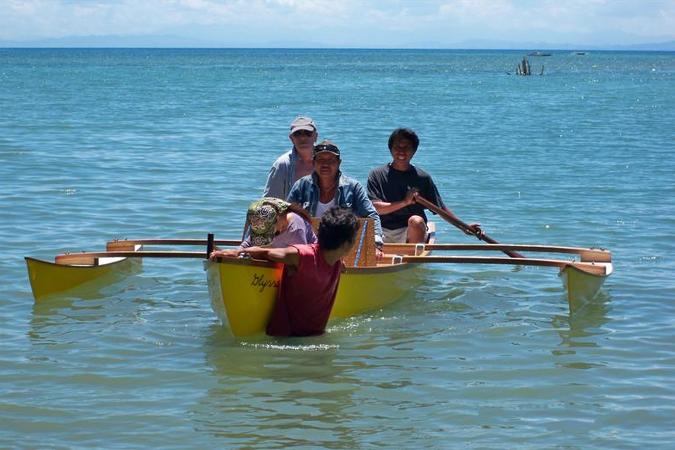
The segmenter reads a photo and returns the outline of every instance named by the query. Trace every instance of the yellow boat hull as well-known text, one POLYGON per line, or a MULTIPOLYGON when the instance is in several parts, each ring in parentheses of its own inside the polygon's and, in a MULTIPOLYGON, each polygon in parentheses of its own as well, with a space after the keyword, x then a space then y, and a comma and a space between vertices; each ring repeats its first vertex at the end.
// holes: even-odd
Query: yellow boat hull
POLYGON ((90 286, 94 283, 104 284, 140 268, 141 258, 101 258, 99 265, 63 265, 29 257, 25 257, 31 289, 36 302, 48 296, 65 292, 79 287, 90 286))
POLYGON ((582 270, 572 265, 565 267, 560 273, 560 277, 562 278, 566 293, 570 311, 575 312, 596 297, 605 281, 613 271, 613 265, 610 263, 598 263, 597 265, 604 269, 603 273, 590 273, 582 270))
MULTIPOLYGON (((220 262, 205 262, 212 308, 224 325, 228 325, 235 338, 264 333, 273 308, 282 274, 282 265, 241 259, 235 260, 227 260, 220 262)), ((340 283, 330 318, 343 318, 378 309, 403 298, 416 285, 418 264, 397 264, 377 267, 361 268, 351 268, 341 275, 340 283)))

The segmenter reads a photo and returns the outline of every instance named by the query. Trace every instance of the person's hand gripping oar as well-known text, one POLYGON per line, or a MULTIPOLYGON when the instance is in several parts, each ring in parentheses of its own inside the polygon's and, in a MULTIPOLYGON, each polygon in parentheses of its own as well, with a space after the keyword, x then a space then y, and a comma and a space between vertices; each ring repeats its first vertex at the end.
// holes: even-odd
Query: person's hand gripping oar
MULTIPOLYGON (((451 224, 458 228, 467 234, 473 235, 480 240, 484 241, 491 244, 499 244, 499 243, 484 233, 479 224, 467 224, 445 210, 440 208, 436 205, 423 197, 419 193, 415 193, 414 198, 415 202, 435 213, 451 224)), ((504 250, 504 253, 513 258, 526 258, 517 252, 504 250)))

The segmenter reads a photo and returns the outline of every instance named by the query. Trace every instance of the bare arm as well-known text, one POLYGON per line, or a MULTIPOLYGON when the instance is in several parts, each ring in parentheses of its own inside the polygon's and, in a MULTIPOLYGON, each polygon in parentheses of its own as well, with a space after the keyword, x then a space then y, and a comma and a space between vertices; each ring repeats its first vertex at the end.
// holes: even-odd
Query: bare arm
POLYGON ((270 261, 282 263, 289 266, 298 267, 299 263, 299 256, 298 251, 295 247, 277 248, 248 247, 250 248, 243 249, 242 253, 250 256, 255 259, 262 259, 270 261))
POLYGON ((406 196, 403 200, 394 202, 389 202, 377 200, 373 200, 372 202, 379 215, 384 215, 392 213, 415 203, 414 199, 415 191, 411 190, 406 196))
POLYGON ((209 256, 210 261, 215 261, 219 257, 230 257, 234 258, 238 257, 241 252, 242 254, 242 248, 238 247, 237 249, 230 249, 222 250, 218 249, 213 251, 209 256))
MULTIPOLYGON (((469 224, 465 224, 468 226, 463 230, 465 234, 469 235, 482 236, 483 232, 480 226, 480 223, 473 223, 469 224)), ((443 209, 451 218, 460 223, 462 222, 449 208, 445 207, 443 209)))

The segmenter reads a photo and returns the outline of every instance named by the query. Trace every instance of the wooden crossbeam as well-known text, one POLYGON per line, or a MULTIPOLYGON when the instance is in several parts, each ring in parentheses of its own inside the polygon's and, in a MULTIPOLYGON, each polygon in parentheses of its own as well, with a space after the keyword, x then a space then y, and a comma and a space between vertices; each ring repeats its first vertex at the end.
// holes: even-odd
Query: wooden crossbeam
POLYGON ((55 257, 56 264, 81 265, 94 265, 96 258, 113 257, 138 258, 179 258, 206 259, 206 251, 200 252, 161 251, 107 251, 103 252, 85 252, 60 254, 55 257))
POLYGON ((460 263, 483 264, 502 264, 532 266, 541 266, 556 267, 562 269, 571 266, 588 273, 601 276, 607 275, 607 268, 605 264, 597 264, 586 262, 580 262, 550 259, 523 258, 486 257, 474 256, 402 256, 402 262, 413 263, 460 263))
MULTIPOLYGON (((135 245, 161 245, 184 246, 207 246, 207 239, 122 239, 120 240, 112 240, 107 243, 106 247, 108 251, 120 251, 133 250, 135 245)), ((228 246, 238 246, 241 242, 241 240, 214 240, 215 245, 228 246)))
POLYGON ((420 247, 420 244, 393 244, 385 243, 384 250, 389 253, 413 254, 416 247, 426 250, 453 251, 524 251, 553 253, 576 254, 580 256, 581 261, 586 262, 611 262, 611 252, 603 249, 575 247, 540 245, 518 244, 426 244, 420 247))

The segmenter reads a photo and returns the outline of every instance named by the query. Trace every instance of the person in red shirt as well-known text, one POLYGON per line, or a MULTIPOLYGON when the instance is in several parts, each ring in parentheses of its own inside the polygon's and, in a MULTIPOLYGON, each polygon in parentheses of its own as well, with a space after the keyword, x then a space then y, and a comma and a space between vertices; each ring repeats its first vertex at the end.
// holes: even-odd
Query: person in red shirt
POLYGON ((322 215, 318 230, 318 243, 293 245, 285 248, 271 248, 251 247, 244 249, 243 253, 257 259, 263 259, 284 263, 284 268, 278 294, 271 317, 266 330, 267 334, 273 336, 308 336, 323 334, 336 296, 341 273, 343 269, 342 258, 347 255, 355 243, 358 224, 356 216, 348 209, 333 207, 322 215))

